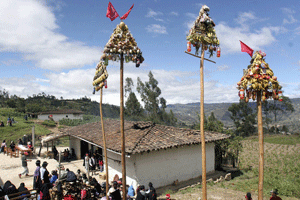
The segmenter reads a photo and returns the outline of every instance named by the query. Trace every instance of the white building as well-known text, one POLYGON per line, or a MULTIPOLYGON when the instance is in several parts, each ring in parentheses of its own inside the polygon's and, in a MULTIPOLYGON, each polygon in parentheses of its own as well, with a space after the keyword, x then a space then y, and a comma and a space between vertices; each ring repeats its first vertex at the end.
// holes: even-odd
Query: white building
MULTIPOLYGON (((146 185, 150 182, 154 183, 155 188, 171 184, 175 181, 183 181, 201 176, 202 168, 200 131, 153 124, 152 122, 139 122, 125 121, 124 126, 125 134, 126 138, 125 142, 126 160, 126 180, 128 185, 133 184, 136 189, 137 184, 142 185, 146 185)), ((70 135, 70 148, 74 148, 78 158, 82 158, 89 149, 93 151, 97 148, 102 149, 103 145, 101 123, 97 122, 68 128, 63 131, 63 135, 70 135)), ((110 119, 104 121, 105 132, 107 141, 106 143, 108 152, 107 156, 109 169, 109 180, 112 181, 115 174, 122 178, 121 151, 121 146, 120 121, 110 119)), ((222 140, 229 137, 227 135, 213 132, 205 132, 206 144, 207 172, 213 172, 215 169, 215 146, 214 142, 218 140, 222 140)))
POLYGON ((48 111, 42 112, 38 114, 37 118, 41 120, 48 120, 49 118, 53 118, 54 121, 58 121, 62 119, 82 119, 83 117, 83 112, 79 110, 56 110, 52 111, 48 111))

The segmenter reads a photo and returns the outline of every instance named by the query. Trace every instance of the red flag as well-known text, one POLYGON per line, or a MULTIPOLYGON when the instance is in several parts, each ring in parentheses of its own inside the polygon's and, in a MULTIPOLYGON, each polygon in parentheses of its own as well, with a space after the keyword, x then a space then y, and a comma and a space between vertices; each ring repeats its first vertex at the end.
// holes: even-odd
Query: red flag
POLYGON ((108 5, 106 17, 110 18, 111 20, 112 21, 118 17, 119 17, 119 15, 111 3, 110 1, 108 5))
POLYGON ((241 48, 241 52, 245 52, 248 53, 252 58, 253 53, 253 49, 251 49, 251 48, 241 41, 240 40, 241 48))
POLYGON ((134 3, 130 8, 120 19, 125 20, 131 11, 134 5, 134 3))

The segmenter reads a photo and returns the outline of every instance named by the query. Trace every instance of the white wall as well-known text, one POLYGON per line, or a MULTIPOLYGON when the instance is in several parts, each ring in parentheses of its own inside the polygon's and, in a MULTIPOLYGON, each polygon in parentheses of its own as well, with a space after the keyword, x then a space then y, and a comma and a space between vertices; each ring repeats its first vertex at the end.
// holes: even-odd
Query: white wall
POLYGON ((71 148, 74 148, 77 158, 78 159, 82 158, 81 157, 81 151, 80 144, 81 144, 79 139, 78 139, 74 137, 70 136, 69 145, 71 151, 71 148))
MULTIPOLYGON (((182 147, 156 151, 152 151, 148 153, 139 154, 135 155, 135 161, 137 182, 139 185, 143 185, 147 186, 149 182, 153 183, 155 187, 165 186, 171 184, 178 179, 178 181, 182 181, 187 180, 198 177, 202 174, 202 165, 201 144, 197 145, 186 145, 182 147)), ((214 163, 215 159, 214 148, 214 143, 206 143, 206 166, 207 172, 214 171, 214 163)))
MULTIPOLYGON (((64 118, 73 119, 81 119, 83 118, 83 114, 53 114, 52 113, 53 117, 54 122, 55 121, 59 121, 59 120, 64 118), (66 117, 67 116, 69 117, 66 117)), ((38 119, 43 120, 47 120, 49 119, 48 116, 52 114, 49 114, 40 114, 42 115, 38 115, 38 119)))
MULTIPOLYGON (((122 175, 122 166, 121 162, 117 162, 120 161, 121 161, 121 155, 109 151, 107 152, 109 171, 109 182, 113 181, 113 179, 116 173, 121 179, 122 175), (116 161, 114 161, 114 160, 118 160, 116 161), (113 160, 111 159, 115 159, 113 160)), ((132 183, 135 189, 136 187, 136 178, 137 180, 135 169, 134 163, 135 163, 134 157, 126 157, 126 184, 131 185, 132 183)))

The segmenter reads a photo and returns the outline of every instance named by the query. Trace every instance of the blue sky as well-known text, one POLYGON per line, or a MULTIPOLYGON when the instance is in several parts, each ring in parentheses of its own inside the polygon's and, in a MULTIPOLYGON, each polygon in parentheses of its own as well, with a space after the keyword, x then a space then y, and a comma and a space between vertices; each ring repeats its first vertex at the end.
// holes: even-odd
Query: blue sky
MULTIPOLYGON (((122 1, 111 1, 121 17, 134 2, 134 8, 125 21, 143 54, 145 61, 138 69, 134 64, 125 64, 125 77, 131 77, 136 85, 137 76, 147 82, 150 69, 158 81, 164 98, 170 103, 187 103, 199 101, 200 97, 199 66, 200 60, 184 53, 186 49, 186 34, 198 15, 201 6, 205 4, 210 7, 210 16, 216 24, 216 33, 220 40, 221 58, 212 57, 216 64, 205 62, 205 103, 234 102, 238 101, 236 84, 241 78, 243 69, 249 64, 251 58, 248 54, 240 52, 239 39, 255 50, 262 50, 267 54, 266 61, 273 70, 284 90, 284 95, 294 98, 300 98, 300 53, 299 49, 300 39, 300 17, 299 12, 300 4, 299 0, 281 1, 201 1, 158 0, 122 1)), ((104 47, 117 24, 121 22, 119 18, 112 22, 106 16, 106 10, 109 1, 89 0, 84 1, 80 0, 1 0, 0 9, 0 88, 22 97, 43 92, 59 98, 63 95, 64 99, 86 97, 99 101, 99 95, 92 95, 92 81, 97 63, 104 47)), ((108 88, 104 92, 104 102, 119 105, 119 63, 111 62, 107 69, 109 74, 108 81, 108 88)))

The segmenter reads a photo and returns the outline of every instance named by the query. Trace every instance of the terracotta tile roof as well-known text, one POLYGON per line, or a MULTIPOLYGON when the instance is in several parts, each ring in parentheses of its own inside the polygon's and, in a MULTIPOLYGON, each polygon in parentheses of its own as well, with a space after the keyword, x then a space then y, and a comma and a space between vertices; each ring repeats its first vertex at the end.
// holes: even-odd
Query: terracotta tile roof
MULTIPOLYGON (((124 121, 125 141, 125 150, 127 154, 132 154, 180 146, 201 143, 200 135, 200 131, 196 130, 179 128, 175 127, 154 124, 151 122, 144 122, 124 121)), ((67 135, 76 136, 99 145, 103 147, 101 122, 94 122, 96 123, 91 123, 63 129, 61 134, 67 135)), ((107 143, 106 141, 107 148, 121 153, 121 145, 120 120, 108 119, 103 122, 104 124, 106 137, 107 143)), ((206 142, 212 142, 229 138, 228 135, 215 132, 209 132, 205 131, 205 138, 206 142)))
POLYGON ((75 110, 69 109, 67 110, 60 110, 46 111, 38 113, 39 114, 83 114, 84 112, 79 110, 75 110))

